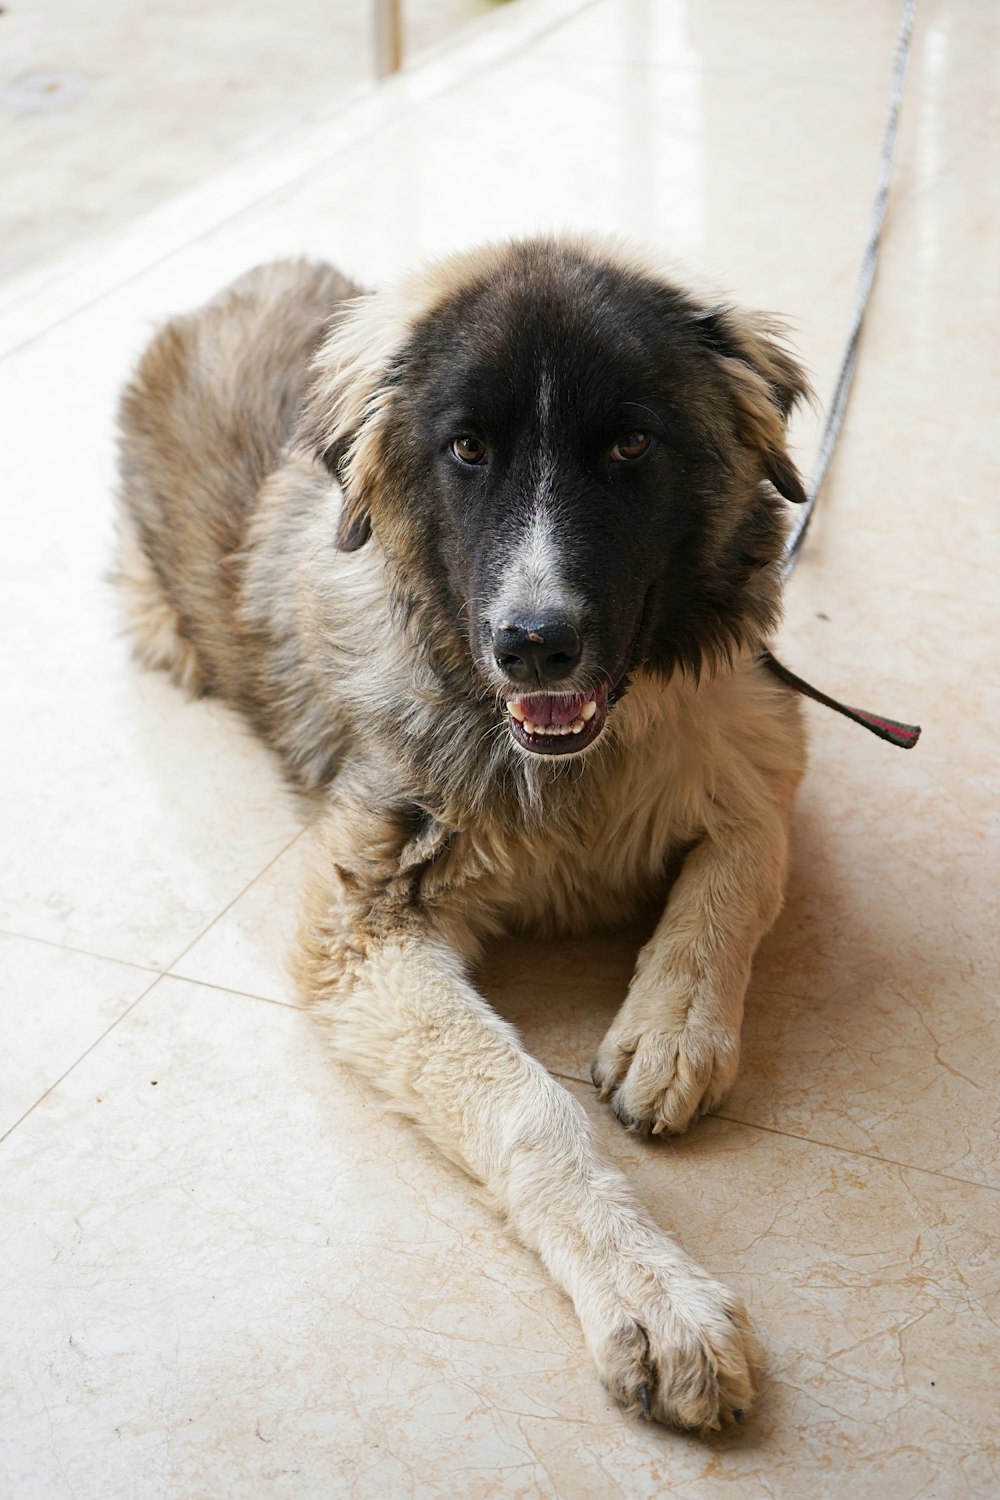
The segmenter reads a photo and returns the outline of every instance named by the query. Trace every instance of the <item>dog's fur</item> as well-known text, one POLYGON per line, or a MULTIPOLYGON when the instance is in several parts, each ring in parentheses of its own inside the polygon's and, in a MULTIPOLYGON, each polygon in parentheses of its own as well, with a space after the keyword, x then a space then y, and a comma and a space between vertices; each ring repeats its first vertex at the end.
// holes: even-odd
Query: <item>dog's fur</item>
POLYGON ((796 700, 757 663, 778 616, 785 499, 803 498, 785 447, 785 421, 806 383, 768 320, 699 301, 620 248, 564 240, 522 242, 457 256, 386 291, 364 295, 331 267, 286 262, 252 271, 203 310, 168 324, 148 349, 122 405, 123 500, 118 570, 139 655, 193 692, 215 692, 242 712, 322 810, 322 862, 309 894, 297 969, 306 995, 328 1015, 335 1048, 483 1184, 574 1303, 601 1378, 621 1405, 685 1427, 708 1428, 746 1412, 756 1392, 755 1347, 744 1309, 637 1207, 622 1177, 603 1162, 583 1112, 469 984, 468 970, 486 939, 508 929, 578 931, 626 919, 681 870, 594 1066, 594 1082, 628 1128, 675 1132, 720 1102, 736 1075, 743 999, 754 949, 780 908, 786 872, 789 807, 805 758, 796 700), (559 683, 513 681, 535 663, 497 645, 517 620, 553 617, 574 626, 559 683), (592 721, 555 738, 589 693, 592 721), (542 741, 523 721, 553 703, 542 741))

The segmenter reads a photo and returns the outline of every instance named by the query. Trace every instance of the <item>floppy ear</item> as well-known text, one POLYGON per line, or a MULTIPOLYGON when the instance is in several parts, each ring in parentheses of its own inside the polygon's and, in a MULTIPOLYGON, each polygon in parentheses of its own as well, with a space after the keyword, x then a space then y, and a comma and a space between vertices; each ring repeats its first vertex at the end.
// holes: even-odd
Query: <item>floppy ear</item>
POLYGON ((782 343, 783 325, 776 319, 727 307, 708 309, 697 314, 695 321, 700 340, 712 351, 727 380, 735 405, 741 439, 761 454, 764 477, 789 501, 802 504, 808 497, 786 447, 787 418, 799 402, 811 398, 811 391, 803 369, 782 343))
POLYGON ((346 465, 355 433, 338 440, 326 448, 320 450, 318 456, 341 486, 342 504, 335 535, 335 544, 338 550, 348 552, 356 551, 369 540, 371 533, 371 515, 370 506, 348 489, 345 472, 346 465))
POLYGON ((339 550, 354 551, 364 545, 372 534, 372 511, 382 477, 382 439, 391 411, 393 388, 391 369, 394 356, 405 338, 406 328, 390 296, 371 292, 342 305, 313 364, 314 377, 299 414, 292 445, 321 461, 341 486, 343 501, 334 541, 339 550))
POLYGON ((371 517, 370 510, 362 506, 349 506, 345 499, 335 534, 335 544, 338 550, 346 552, 356 551, 368 541, 371 535, 371 517))

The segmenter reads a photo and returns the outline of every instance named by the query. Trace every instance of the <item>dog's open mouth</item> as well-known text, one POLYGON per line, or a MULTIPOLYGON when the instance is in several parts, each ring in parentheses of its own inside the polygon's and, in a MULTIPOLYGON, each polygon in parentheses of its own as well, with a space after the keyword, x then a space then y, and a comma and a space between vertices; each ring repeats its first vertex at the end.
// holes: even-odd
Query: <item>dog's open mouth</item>
POLYGON ((511 733, 518 744, 534 753, 546 755, 568 755, 580 752, 594 743, 604 730, 608 710, 608 687, 602 687, 585 694, 533 694, 508 699, 506 703, 511 733))

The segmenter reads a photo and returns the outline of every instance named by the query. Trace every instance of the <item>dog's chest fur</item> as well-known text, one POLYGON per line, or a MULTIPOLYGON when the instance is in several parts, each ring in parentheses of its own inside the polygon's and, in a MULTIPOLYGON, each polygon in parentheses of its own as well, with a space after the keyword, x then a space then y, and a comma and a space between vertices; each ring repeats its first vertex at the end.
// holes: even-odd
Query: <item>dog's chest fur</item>
POLYGON ((262 507, 267 543, 252 550, 244 580, 241 618, 268 647, 268 737, 278 750, 295 746, 295 775, 330 800, 326 854, 356 882, 362 902, 375 890, 393 891, 392 903, 418 898, 426 908, 474 909, 477 934, 519 928, 571 932, 626 921, 663 891, 673 858, 707 832, 722 832, 735 807, 745 810, 757 781, 762 804, 771 800, 764 778, 787 772, 790 790, 802 767, 796 706, 752 661, 699 685, 678 677, 666 683, 640 670, 623 700, 614 708, 603 741, 582 759, 553 763, 515 748, 493 698, 442 680, 419 649, 393 605, 385 565, 376 544, 352 554, 337 553, 330 541, 340 499, 327 478, 300 470, 275 477, 262 507), (372 638, 399 642, 395 652, 369 650, 372 638), (283 486, 294 482, 297 504, 283 506, 283 486), (289 588, 289 557, 300 559, 289 588), (311 488, 312 504, 303 506, 304 488, 311 488))
MULTIPOLYGON (((449 902, 461 885, 475 886, 475 902, 492 913, 496 929, 575 933, 627 921, 662 895, 681 855, 706 834, 722 837, 737 815, 746 822, 746 796, 759 797, 762 810, 773 804, 766 784, 774 768, 787 775, 789 800, 802 767, 794 704, 783 726, 769 685, 750 663, 742 676, 703 686, 665 684, 641 673, 616 709, 604 743, 580 763, 561 768, 533 788, 533 801, 506 799, 507 818, 472 814, 452 849, 425 878, 423 898, 433 902, 438 888, 449 902)), ((531 777, 538 767, 524 764, 520 772, 531 777)))

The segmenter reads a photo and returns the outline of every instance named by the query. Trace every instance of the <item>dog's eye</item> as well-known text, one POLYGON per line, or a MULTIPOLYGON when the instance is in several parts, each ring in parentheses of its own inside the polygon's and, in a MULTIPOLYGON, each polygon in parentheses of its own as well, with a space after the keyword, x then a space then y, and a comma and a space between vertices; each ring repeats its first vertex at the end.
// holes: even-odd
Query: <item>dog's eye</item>
POLYGON ((471 434, 464 434, 453 438, 451 445, 451 450, 458 459, 465 464, 472 465, 480 464, 485 460, 487 453, 486 445, 477 437, 471 434))
POLYGON ((634 431, 621 436, 611 450, 610 458, 614 463, 630 462, 639 459, 648 451, 653 441, 648 434, 640 431, 634 431))

